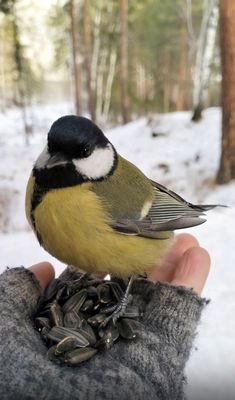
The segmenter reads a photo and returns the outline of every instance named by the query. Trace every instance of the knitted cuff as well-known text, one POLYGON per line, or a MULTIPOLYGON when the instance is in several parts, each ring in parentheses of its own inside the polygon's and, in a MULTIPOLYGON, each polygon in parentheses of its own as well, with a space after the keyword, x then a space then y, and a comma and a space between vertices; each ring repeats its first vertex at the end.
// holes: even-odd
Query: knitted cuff
POLYGON ((203 308, 208 302, 207 300, 202 298, 191 289, 186 288, 182 286, 174 286, 169 284, 158 282, 155 284, 144 280, 138 281, 133 286, 133 302, 137 301, 142 309, 143 313, 143 324, 153 331, 157 331, 160 335, 162 334, 169 343, 175 342, 184 342, 189 336, 193 336, 203 308))
POLYGON ((17 310, 24 315, 28 315, 32 314, 35 310, 37 306, 38 300, 41 294, 40 286, 34 274, 29 270, 22 267, 7 269, 0 275, 0 303, 4 304, 7 300, 8 305, 13 311, 17 310))

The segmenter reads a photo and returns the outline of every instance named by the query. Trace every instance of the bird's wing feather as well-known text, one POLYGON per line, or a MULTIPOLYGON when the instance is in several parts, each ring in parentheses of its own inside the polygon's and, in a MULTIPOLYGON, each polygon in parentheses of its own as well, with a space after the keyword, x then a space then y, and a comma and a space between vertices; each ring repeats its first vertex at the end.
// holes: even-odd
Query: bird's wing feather
POLYGON ((113 222, 113 228, 122 233, 131 235, 135 235, 158 239, 165 239, 169 237, 169 231, 199 225, 207 220, 203 217, 204 213, 202 212, 208 209, 213 208, 213 206, 209 206, 194 205, 186 201, 181 197, 172 191, 169 190, 163 186, 153 181, 151 181, 155 194, 154 200, 146 216, 138 220, 134 219, 119 219, 113 222))

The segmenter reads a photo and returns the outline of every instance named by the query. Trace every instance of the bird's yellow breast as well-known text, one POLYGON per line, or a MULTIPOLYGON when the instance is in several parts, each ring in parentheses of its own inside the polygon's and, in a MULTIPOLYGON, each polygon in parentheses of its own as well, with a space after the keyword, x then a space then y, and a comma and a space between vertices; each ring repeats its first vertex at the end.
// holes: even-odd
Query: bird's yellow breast
POLYGON ((122 234, 113 230, 111 226, 111 220, 107 212, 107 208, 100 198, 93 191, 89 190, 90 183, 65 188, 52 190, 45 195, 40 203, 36 208, 34 212, 35 228, 42 240, 42 246, 51 254, 63 262, 80 268, 88 272, 101 272, 110 273, 117 276, 128 276, 132 274, 142 272, 150 268, 158 262, 170 244, 170 240, 158 240, 122 234))

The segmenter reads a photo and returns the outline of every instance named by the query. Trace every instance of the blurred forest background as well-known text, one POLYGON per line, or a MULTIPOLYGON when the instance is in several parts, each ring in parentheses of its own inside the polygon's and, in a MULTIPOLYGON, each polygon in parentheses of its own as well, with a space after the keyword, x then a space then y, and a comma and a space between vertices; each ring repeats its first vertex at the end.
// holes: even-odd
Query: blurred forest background
MULTIPOLYGON (((220 25, 224 27, 219 36, 219 6, 217 0, 121 0, 117 1, 109 0, 0 0, 0 108, 2 112, 13 105, 21 107, 26 135, 32 132, 34 123, 30 114, 30 104, 35 103, 73 101, 76 114, 89 114, 94 121, 103 126, 120 123, 126 123, 141 115, 157 112, 192 110, 192 121, 199 121, 204 107, 221 105, 221 69, 220 52, 225 65, 226 57, 220 50, 220 44, 224 41, 222 48, 226 48, 228 65, 227 76, 229 71, 234 75, 234 43, 231 51, 233 28, 223 37, 229 23, 234 25, 234 0, 220 0, 220 25)), ((235 176, 235 160, 231 161, 234 166, 230 166, 222 159, 217 181, 226 183, 235 176)), ((231 158, 228 143, 224 143, 224 158, 231 158)), ((232 136, 227 126, 227 136, 232 136)), ((234 140, 229 140, 234 149, 234 140)), ((227 90, 232 86, 228 83, 227 90)))
POLYGON ((0 0, 0 75, 1 109, 17 104, 25 107, 33 101, 48 102, 74 98, 76 113, 89 112, 93 119, 100 123, 119 122, 121 117, 124 123, 147 112, 164 112, 195 109, 194 119, 200 118, 200 108, 210 105, 220 105, 220 68, 219 43, 217 31, 218 21, 218 8, 216 0, 164 0, 118 0, 68 0, 0 0))

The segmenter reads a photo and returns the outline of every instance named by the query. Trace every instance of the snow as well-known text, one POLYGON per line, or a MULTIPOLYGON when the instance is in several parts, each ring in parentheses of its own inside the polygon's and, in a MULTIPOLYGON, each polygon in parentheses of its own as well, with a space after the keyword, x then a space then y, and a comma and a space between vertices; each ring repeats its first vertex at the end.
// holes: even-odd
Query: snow
MULTIPOLYGON (((190 400, 207 400, 235 399, 235 353, 234 348, 235 316, 235 235, 233 226, 235 219, 235 182, 221 186, 216 185, 215 178, 219 163, 221 114, 219 108, 209 108, 204 113, 203 120, 196 124, 190 122, 190 113, 182 112, 160 115, 153 115, 148 118, 142 118, 122 127, 118 127, 106 132, 109 139, 115 146, 118 152, 138 166, 150 177, 170 188, 191 202, 212 204, 217 203, 229 205, 229 208, 219 208, 209 213, 206 224, 187 230, 196 235, 201 245, 209 251, 212 259, 211 271, 203 295, 211 300, 203 314, 194 346, 186 371, 188 380, 187 394, 190 400)), ((47 131, 54 120, 62 115, 71 113, 72 107, 69 103, 46 106, 34 106, 30 111, 35 132, 29 139, 31 144, 26 147, 22 127, 20 111, 14 108, 0 115, 0 158, 1 162, 0 179, 0 234, 2 271, 6 265, 14 266, 23 265, 27 266, 42 260, 50 260, 55 266, 57 275, 63 270, 64 266, 40 248, 26 221, 24 214, 24 196, 27 180, 33 163, 45 145, 47 131)))

